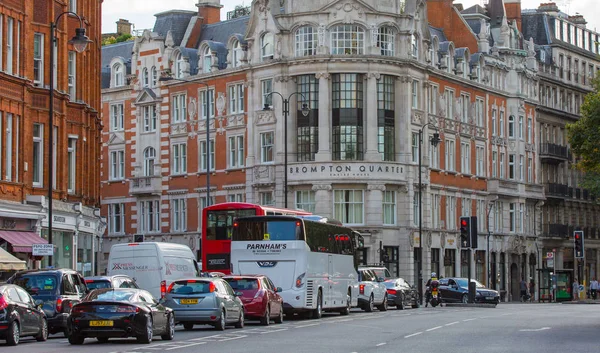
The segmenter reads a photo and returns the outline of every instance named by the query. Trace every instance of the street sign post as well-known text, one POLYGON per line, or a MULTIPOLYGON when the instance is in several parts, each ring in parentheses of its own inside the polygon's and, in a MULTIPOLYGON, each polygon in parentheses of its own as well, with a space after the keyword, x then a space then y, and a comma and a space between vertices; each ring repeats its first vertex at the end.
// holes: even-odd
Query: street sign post
POLYGON ((547 252, 546 257, 548 259, 553 259, 554 257, 554 253, 552 252, 547 252))
POLYGON ((35 256, 53 256, 54 249, 53 244, 32 244, 32 255, 35 256))

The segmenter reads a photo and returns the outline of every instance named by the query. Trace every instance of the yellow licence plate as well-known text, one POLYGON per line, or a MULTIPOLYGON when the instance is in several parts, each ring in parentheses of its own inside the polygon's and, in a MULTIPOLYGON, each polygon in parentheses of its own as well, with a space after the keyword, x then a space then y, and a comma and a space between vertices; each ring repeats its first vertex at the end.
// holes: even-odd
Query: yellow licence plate
POLYGON ((181 299, 180 302, 180 304, 184 305, 185 304, 198 304, 198 299, 181 299))
POLYGON ((434 290, 433 292, 432 290, 432 295, 436 296, 438 292, 434 290))
POLYGON ((111 320, 98 320, 94 321, 90 321, 90 326, 93 327, 104 327, 108 326, 112 327, 114 324, 115 323, 111 320))

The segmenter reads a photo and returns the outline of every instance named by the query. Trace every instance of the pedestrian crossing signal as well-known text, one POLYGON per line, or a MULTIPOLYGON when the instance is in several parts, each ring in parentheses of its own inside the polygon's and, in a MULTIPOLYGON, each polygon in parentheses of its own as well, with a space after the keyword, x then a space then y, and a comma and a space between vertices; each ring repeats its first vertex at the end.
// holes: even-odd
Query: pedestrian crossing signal
POLYGON ((584 258, 584 235, 583 231, 575 231, 574 234, 574 246, 575 258, 584 258))
POLYGON ((460 217, 460 230, 461 248, 469 248, 471 247, 471 243, 470 218, 468 217, 460 217))

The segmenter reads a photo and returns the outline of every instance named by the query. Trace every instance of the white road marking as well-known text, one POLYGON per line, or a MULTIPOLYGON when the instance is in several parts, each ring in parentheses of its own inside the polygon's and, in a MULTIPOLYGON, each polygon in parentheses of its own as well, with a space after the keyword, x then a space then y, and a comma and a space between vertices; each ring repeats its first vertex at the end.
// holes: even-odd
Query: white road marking
POLYGON ((449 326, 454 325, 460 323, 457 321, 453 322, 443 325, 445 326, 449 326))
POLYGON ((424 332, 418 332, 413 334, 405 336, 404 337, 404 338, 408 338, 422 334, 424 332))
POLYGON ((442 328, 442 326, 436 326, 438 327, 434 327, 426 330, 428 332, 436 330, 442 328))
POLYGON ((217 340, 220 342, 228 341, 233 340, 244 338, 249 336, 245 335, 239 335, 241 336, 228 337, 223 339, 217 340))
POLYGON ((552 329, 549 327, 541 327, 543 328, 535 329, 522 329, 518 331, 525 332, 537 332, 552 329))
POLYGON ((218 334, 216 335, 208 336, 204 337, 189 339, 192 341, 199 341, 209 339, 215 338, 214 339, 221 337, 222 336, 218 334))
POLYGON ((165 349, 165 351, 173 350, 178 349, 186 348, 194 346, 206 344, 208 342, 196 342, 198 343, 194 343, 178 346, 165 349))
POLYGON ((320 325, 320 323, 316 323, 312 324, 309 324, 297 326, 294 327, 296 328, 303 328, 307 327, 316 326, 320 325))
POLYGON ((284 331, 289 329, 286 328, 281 328, 283 329, 270 330, 262 332, 259 333, 261 334, 266 334, 270 333, 284 331))
POLYGON ((384 343, 380 343, 376 345, 376 347, 380 347, 381 346, 386 345, 385 341, 384 343))
POLYGON ((469 319, 461 320, 464 322, 473 321, 477 319, 478 318, 473 318, 469 319))

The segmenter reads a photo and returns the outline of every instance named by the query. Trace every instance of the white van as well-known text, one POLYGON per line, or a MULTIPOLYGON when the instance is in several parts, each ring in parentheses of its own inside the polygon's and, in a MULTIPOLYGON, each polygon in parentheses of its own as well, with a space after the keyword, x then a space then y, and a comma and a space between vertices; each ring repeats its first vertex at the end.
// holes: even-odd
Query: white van
POLYGON ((140 243, 116 244, 111 247, 107 272, 109 276, 121 274, 127 275, 134 279, 139 287, 148 291, 156 298, 161 298, 171 283, 180 278, 199 277, 199 268, 195 257, 189 246, 173 243, 151 242, 144 242, 140 243))

